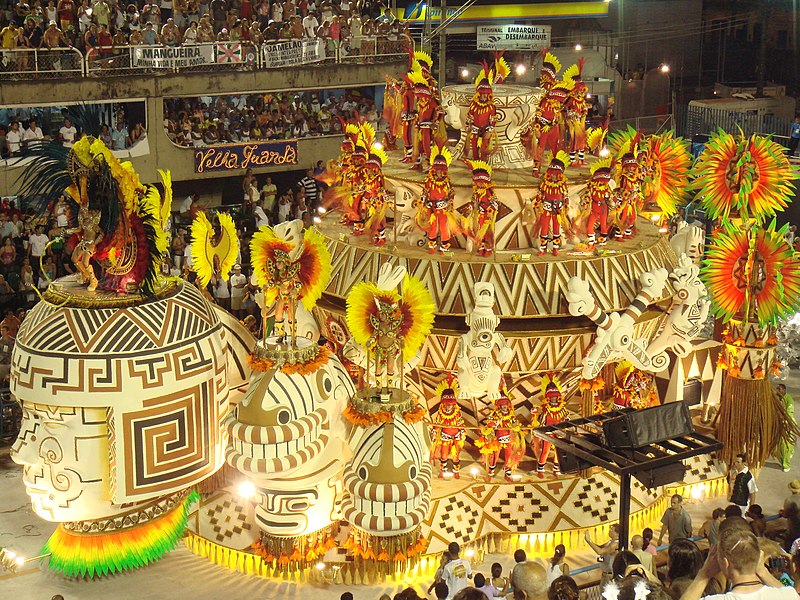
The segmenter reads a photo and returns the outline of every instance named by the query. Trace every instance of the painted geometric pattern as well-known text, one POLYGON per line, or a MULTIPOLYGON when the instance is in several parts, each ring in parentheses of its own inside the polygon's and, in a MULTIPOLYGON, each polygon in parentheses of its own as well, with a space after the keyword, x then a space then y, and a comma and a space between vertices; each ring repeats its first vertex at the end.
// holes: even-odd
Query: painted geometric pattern
POLYGON ((259 537, 260 532, 254 524, 254 515, 253 504, 242 500, 238 495, 226 491, 216 492, 202 503, 202 507, 196 514, 198 531, 202 536, 229 547, 240 549, 247 548, 253 541, 259 537))
MULTIPOLYGON (((435 485, 430 514, 423 524, 422 533, 432 541, 427 552, 433 554, 445 550, 449 542, 455 540, 462 544, 472 542, 493 533, 541 533, 591 527, 617 519, 620 482, 618 477, 606 471, 598 471, 587 478, 563 476, 557 479, 528 482, 524 484, 494 485, 474 482, 465 484, 460 490, 454 492, 454 482, 439 486, 435 485)), ((692 458, 686 462, 688 468, 685 483, 691 483, 719 477, 720 468, 713 457, 707 455, 692 458)), ((631 487, 631 511, 636 512, 652 506, 662 494, 661 489, 647 489, 634 478, 631 487)))
POLYGON ((28 316, 20 329, 17 344, 40 353, 48 352, 74 355, 116 355, 134 354, 159 349, 168 349, 172 345, 185 343, 199 337, 219 323, 213 310, 193 286, 186 285, 175 295, 160 301, 152 302, 130 308, 84 309, 65 307, 55 307, 41 302, 28 316))
MULTIPOLYGON (((399 263, 424 282, 433 295, 438 314, 465 315, 472 305, 472 290, 475 282, 490 282, 496 287, 497 313, 506 318, 539 316, 548 317, 569 315, 564 295, 570 277, 577 276, 588 283, 600 308, 605 311, 625 309, 638 292, 638 278, 642 273, 661 267, 671 270, 675 262, 674 254, 665 237, 640 234, 641 242, 622 253, 602 257, 564 258, 556 261, 538 259, 531 262, 470 262, 446 258, 401 258, 399 263)), ((332 275, 326 294, 343 299, 355 282, 376 280, 380 264, 388 257, 372 248, 358 247, 332 237, 327 241, 332 257, 332 275)), ((659 300, 668 299, 672 292, 668 285, 659 300)))

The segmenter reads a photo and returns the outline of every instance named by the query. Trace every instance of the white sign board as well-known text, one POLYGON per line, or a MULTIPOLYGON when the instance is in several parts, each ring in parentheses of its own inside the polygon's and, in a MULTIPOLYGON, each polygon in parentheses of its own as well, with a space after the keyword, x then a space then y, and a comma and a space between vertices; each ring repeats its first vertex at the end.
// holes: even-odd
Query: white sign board
POLYGON ((537 51, 550 46, 551 34, 551 25, 519 25, 508 24, 504 25, 477 26, 477 50, 506 50, 537 51))
POLYGON ((304 39, 265 45, 263 49, 263 63, 264 68, 274 68, 301 65, 320 61, 325 59, 325 48, 323 40, 318 40, 304 39))
POLYGON ((215 63, 214 50, 213 45, 188 45, 172 47, 166 46, 137 46, 133 48, 133 65, 139 67, 165 69, 170 69, 215 63))

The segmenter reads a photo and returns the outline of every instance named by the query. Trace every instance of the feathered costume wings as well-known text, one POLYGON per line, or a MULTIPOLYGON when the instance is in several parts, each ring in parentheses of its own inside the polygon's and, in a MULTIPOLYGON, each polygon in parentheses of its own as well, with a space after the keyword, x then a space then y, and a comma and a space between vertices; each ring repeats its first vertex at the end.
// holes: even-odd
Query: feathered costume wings
POLYGON ((346 321, 355 342, 366 348, 375 331, 372 321, 378 314, 377 299, 387 304, 396 304, 401 318, 401 324, 398 334, 403 340, 402 358, 404 362, 410 360, 418 352, 432 328, 435 308, 432 296, 421 280, 405 273, 400 293, 396 290, 396 285, 391 287, 372 282, 361 282, 353 286, 347 298, 346 321))
POLYGON ((204 212, 199 212, 191 225, 192 242, 191 246, 193 262, 193 267, 197 275, 198 280, 203 287, 207 286, 216 270, 225 281, 229 278, 230 271, 234 265, 239 251, 239 243, 235 225, 230 215, 226 213, 218 213, 217 217, 221 228, 219 239, 215 240, 216 235, 212 224, 207 217, 204 212))
POLYGON ((298 278, 301 284, 299 298, 306 309, 311 310, 321 296, 331 276, 331 257, 323 237, 312 228, 307 228, 301 240, 295 240, 288 237, 282 229, 263 226, 253 236, 251 243, 251 257, 255 276, 265 295, 265 305, 271 305, 276 299, 279 292, 278 288, 271 279, 267 264, 275 259, 275 250, 282 250, 288 254, 293 263, 299 264, 298 278))

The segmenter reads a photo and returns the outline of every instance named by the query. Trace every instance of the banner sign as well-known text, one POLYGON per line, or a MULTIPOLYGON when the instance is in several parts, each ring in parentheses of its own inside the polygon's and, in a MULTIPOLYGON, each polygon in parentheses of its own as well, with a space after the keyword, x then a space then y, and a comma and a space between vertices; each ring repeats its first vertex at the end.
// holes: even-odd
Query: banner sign
POLYGON ((164 46, 145 46, 132 47, 133 66, 146 68, 169 69, 216 63, 213 45, 189 45, 172 47, 164 46))
POLYGON ((547 25, 495 25, 491 26, 477 26, 477 50, 506 50, 535 51, 550 47, 551 31, 551 26, 547 25))
POLYGON ((287 140, 258 143, 237 144, 199 148, 195 149, 195 173, 201 173, 211 171, 237 170, 255 167, 294 165, 298 162, 297 140, 287 140))
POLYGON ((244 44, 237 42, 229 43, 217 43, 217 62, 221 64, 228 63, 241 63, 254 64, 256 60, 255 49, 251 44, 244 44))
POLYGON ((326 57, 325 51, 324 40, 314 39, 303 39, 264 45, 263 50, 263 67, 267 69, 301 65, 322 60, 326 57))

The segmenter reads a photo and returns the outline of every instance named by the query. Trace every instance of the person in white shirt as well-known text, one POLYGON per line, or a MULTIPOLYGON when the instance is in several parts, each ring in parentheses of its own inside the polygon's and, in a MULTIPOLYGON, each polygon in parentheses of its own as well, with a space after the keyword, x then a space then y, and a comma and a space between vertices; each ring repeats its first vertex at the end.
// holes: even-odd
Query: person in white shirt
POLYGON ((77 132, 77 130, 72 123, 70 118, 66 117, 64 120, 64 124, 59 131, 59 138, 65 148, 70 148, 73 146, 77 132))
POLYGON ((247 277, 242 274, 242 266, 238 264, 233 267, 234 274, 230 276, 230 289, 231 311, 236 317, 240 319, 244 317, 244 311, 242 306, 247 289, 247 277))
POLYGON ((43 232, 43 225, 37 225, 33 234, 29 236, 28 254, 34 271, 38 273, 40 269, 41 258, 45 253, 45 248, 49 241, 49 237, 43 232))
POLYGON ((219 306, 227 310, 230 310, 230 300, 231 296, 228 282, 220 277, 215 277, 212 279, 213 287, 213 294, 216 301, 219 306))
POLYGON ((22 140, 24 146, 30 148, 44 141, 44 135, 41 128, 37 126, 35 119, 30 119, 28 128, 23 133, 22 140))
POLYGON ((319 22, 313 14, 309 12, 303 19, 302 24, 307 38, 316 38, 316 32, 319 27, 319 22))
POLYGON ((256 227, 259 228, 263 226, 270 226, 269 218, 263 207, 263 201, 259 201, 256 205, 254 209, 254 214, 256 221, 256 227))
POLYGON ((456 542, 451 542, 448 547, 448 552, 452 558, 442 569, 442 580, 448 585, 448 595, 447 600, 451 600, 459 591, 467 587, 472 576, 471 566, 468 560, 459 557, 460 551, 460 545, 456 542))
POLYGON ((192 220, 196 211, 194 204, 196 203, 199 196, 195 191, 182 201, 179 208, 179 214, 181 218, 181 222, 185 224, 191 223, 192 220))
POLYGON ((20 130, 20 125, 18 121, 11 122, 10 128, 6 135, 6 142, 8 151, 10 156, 15 156, 20 153, 22 142, 22 133, 20 130))

